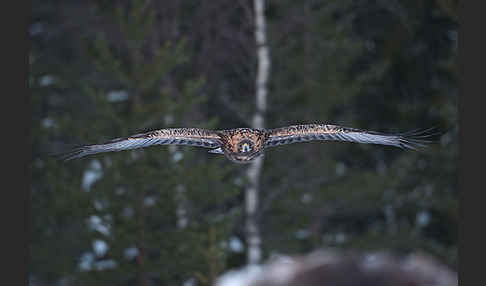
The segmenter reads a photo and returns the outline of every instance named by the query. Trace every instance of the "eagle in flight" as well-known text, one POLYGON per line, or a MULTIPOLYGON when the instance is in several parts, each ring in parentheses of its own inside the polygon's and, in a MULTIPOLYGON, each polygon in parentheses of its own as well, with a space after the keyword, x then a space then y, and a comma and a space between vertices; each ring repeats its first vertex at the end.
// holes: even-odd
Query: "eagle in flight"
POLYGON ((262 154, 266 148, 293 143, 315 141, 342 141, 395 146, 404 149, 411 149, 415 150, 420 147, 424 147, 429 141, 424 139, 430 136, 430 129, 399 134, 390 134, 325 124, 308 124, 306 125, 296 125, 273 129, 240 128, 225 130, 211 130, 195 128, 167 128, 115 139, 101 144, 83 146, 74 149, 64 154, 63 159, 69 160, 99 153, 142 148, 154 145, 184 145, 210 148, 209 153, 223 154, 230 160, 237 163, 248 163, 262 154))

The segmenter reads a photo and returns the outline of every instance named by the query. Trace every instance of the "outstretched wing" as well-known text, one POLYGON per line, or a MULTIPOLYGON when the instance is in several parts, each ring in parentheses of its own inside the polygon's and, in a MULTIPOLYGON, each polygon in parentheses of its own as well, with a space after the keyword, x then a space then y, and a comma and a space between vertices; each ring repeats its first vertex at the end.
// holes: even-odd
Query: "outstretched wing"
POLYGON ((209 148, 216 148, 220 146, 220 142, 219 137, 216 131, 194 128, 171 128, 152 131, 146 133, 138 134, 123 138, 117 138, 105 143, 92 145, 83 146, 69 151, 62 155, 63 159, 69 160, 103 152, 107 152, 120 151, 132 149, 142 148, 154 145, 167 145, 171 144, 178 145, 182 145, 197 146, 209 148))
POLYGON ((297 125, 268 130, 267 138, 265 147, 269 147, 294 143, 321 140, 342 141, 371 144, 390 145, 404 149, 417 149, 417 147, 425 147, 425 144, 432 142, 424 139, 432 136, 429 129, 420 131, 416 131, 400 134, 390 134, 331 125, 310 124, 308 125, 297 125))

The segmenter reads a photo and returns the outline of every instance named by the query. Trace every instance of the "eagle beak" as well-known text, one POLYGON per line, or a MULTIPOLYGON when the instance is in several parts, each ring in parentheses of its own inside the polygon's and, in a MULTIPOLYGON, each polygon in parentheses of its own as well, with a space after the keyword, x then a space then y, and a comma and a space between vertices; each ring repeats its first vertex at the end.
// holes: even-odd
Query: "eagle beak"
POLYGON ((219 154, 224 154, 224 153, 221 147, 218 147, 218 148, 210 150, 209 152, 208 150, 208 153, 219 154))

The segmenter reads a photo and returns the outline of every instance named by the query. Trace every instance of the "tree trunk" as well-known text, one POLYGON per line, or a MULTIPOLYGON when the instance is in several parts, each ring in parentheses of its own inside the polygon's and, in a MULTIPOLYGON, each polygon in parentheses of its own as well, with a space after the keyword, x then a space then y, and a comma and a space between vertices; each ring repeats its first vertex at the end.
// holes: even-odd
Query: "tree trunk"
MULTIPOLYGON (((252 121, 252 128, 264 129, 264 115, 266 108, 266 101, 267 91, 266 86, 269 73, 270 62, 266 40, 265 28, 264 5, 264 0, 254 0, 255 20, 255 36, 256 42, 258 67, 256 81, 256 111, 253 116, 252 121)), ((247 171, 248 185, 245 195, 246 227, 247 248, 247 263, 250 265, 259 264, 261 261, 261 240, 256 215, 258 204, 259 184, 259 180, 263 163, 263 156, 261 156, 251 163, 247 171)))

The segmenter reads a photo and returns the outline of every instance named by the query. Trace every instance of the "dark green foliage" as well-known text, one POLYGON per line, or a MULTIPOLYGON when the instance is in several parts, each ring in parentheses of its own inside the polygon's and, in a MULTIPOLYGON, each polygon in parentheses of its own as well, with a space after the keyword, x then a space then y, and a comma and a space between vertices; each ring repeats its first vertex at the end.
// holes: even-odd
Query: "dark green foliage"
MULTIPOLYGON (((151 148, 129 152, 108 154, 66 163, 41 154, 59 146, 47 148, 48 142, 92 143, 162 127, 190 125, 211 128, 211 118, 198 119, 191 114, 208 99, 200 92, 205 81, 190 71, 184 39, 160 42, 151 37, 156 24, 154 10, 141 1, 132 1, 126 6, 120 3, 115 5, 117 13, 111 14, 96 6, 89 7, 112 25, 119 27, 119 38, 115 39, 108 31, 87 32, 82 39, 83 53, 76 55, 92 63, 93 67, 82 83, 61 72, 50 71, 58 81, 48 88, 36 90, 36 85, 32 84, 34 91, 34 133, 35 143, 33 197, 34 215, 32 277, 50 284, 68 276, 72 284, 129 285, 136 281, 151 280, 164 284, 179 284, 192 277, 208 284, 224 270, 227 249, 219 242, 229 237, 233 217, 223 205, 241 191, 230 184, 229 168, 221 165, 221 160, 209 160, 205 150, 185 148, 151 148), (89 187, 81 188, 81 179, 93 165, 98 165, 99 178, 89 187), (109 248, 98 258, 90 245, 94 239, 103 240, 109 248), (186 207, 188 224, 182 228, 177 226, 176 208, 186 207), (54 91, 65 82, 61 102, 53 103, 54 91), (88 222, 94 218, 107 228, 108 232, 93 229, 88 222), (96 257, 89 270, 78 268, 90 255, 96 257), (123 92, 127 97, 116 101, 110 99, 109 94, 114 91, 123 92), (139 256, 126 258, 124 252, 133 247, 138 248, 139 256), (54 126, 44 128, 39 124, 48 117, 55 122, 54 126), (106 262, 116 264, 115 268, 95 270, 106 262), (176 188, 184 188, 185 192, 182 202, 177 196, 176 188), (47 111, 39 110, 44 105, 47 111)), ((32 81, 36 80, 35 68, 42 64, 33 63, 32 81)), ((71 68, 82 72, 80 66, 74 64, 71 68)), ((38 56, 35 47, 32 52, 33 57, 38 56)))
POLYGON ((456 78, 454 67, 457 43, 455 37, 457 23, 438 3, 430 1, 397 1, 391 6, 373 1, 307 2, 297 7, 294 1, 271 1, 269 17, 270 25, 269 35, 273 46, 272 92, 269 98, 273 105, 269 118, 271 125, 285 125, 297 122, 324 122, 378 131, 397 132, 438 125, 443 133, 433 139, 438 141, 425 152, 416 153, 374 146, 340 143, 311 143, 304 147, 295 145, 287 146, 267 152, 264 170, 274 170, 264 176, 264 201, 270 207, 262 210, 265 249, 269 252, 287 252, 291 250, 297 253, 318 247, 330 246, 383 249, 395 251, 425 251, 433 254, 455 267, 457 262, 457 177, 456 173, 457 141, 456 78), (281 221, 286 227, 282 236, 281 221), (301 233, 301 239, 296 239, 296 233, 301 233))

